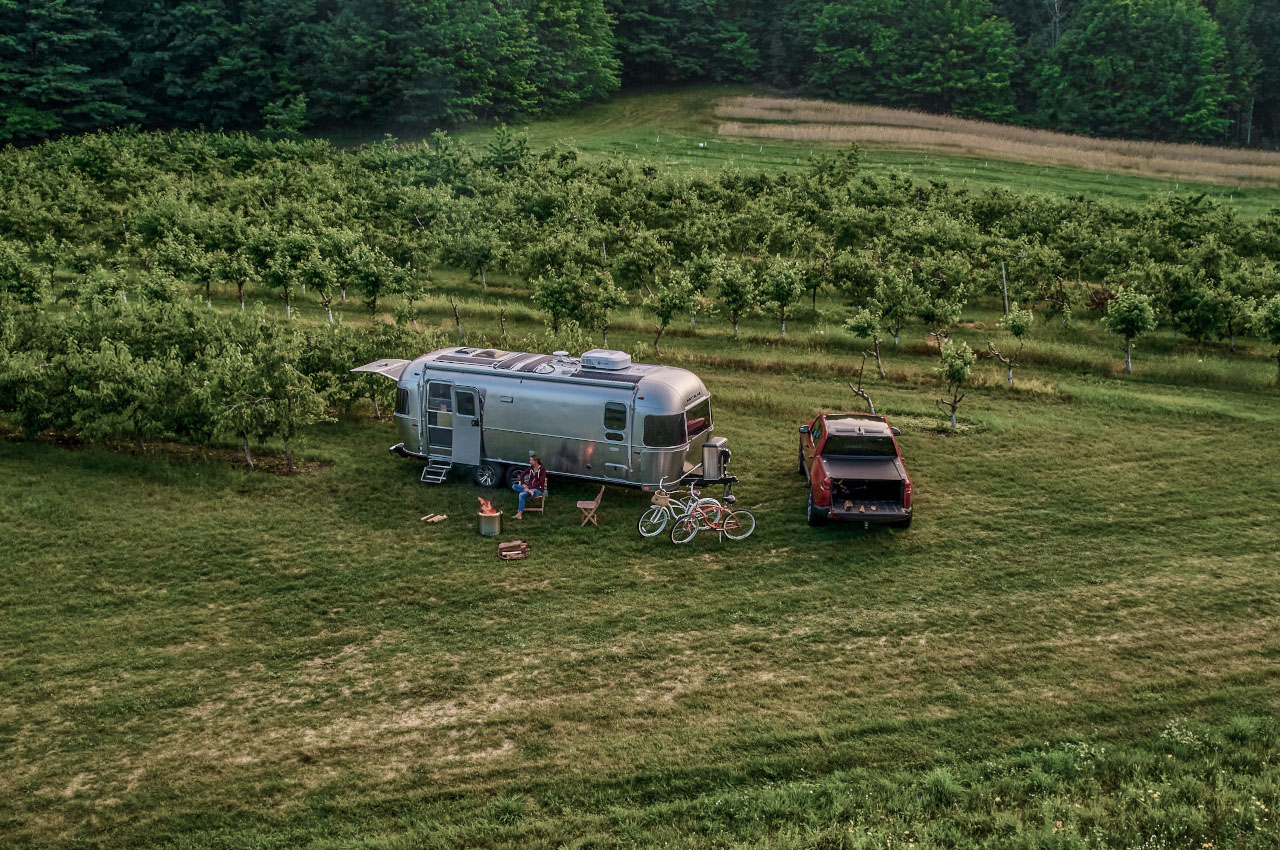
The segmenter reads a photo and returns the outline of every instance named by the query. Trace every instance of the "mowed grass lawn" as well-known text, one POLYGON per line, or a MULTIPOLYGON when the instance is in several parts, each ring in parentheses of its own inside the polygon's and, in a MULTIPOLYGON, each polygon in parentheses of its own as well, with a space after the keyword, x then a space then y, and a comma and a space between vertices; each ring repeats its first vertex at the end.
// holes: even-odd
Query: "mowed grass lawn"
MULTIPOLYGON (((1280 399, 1265 350, 1173 352, 1163 337, 1138 350, 1134 377, 1113 374, 1120 347, 1089 324, 1065 330, 1039 323, 1015 392, 988 361, 961 409, 961 434, 940 429, 930 358, 914 328, 898 353, 885 346, 890 380, 870 382, 875 403, 894 418, 916 487, 917 520, 909 531, 806 526, 795 428, 815 411, 852 408, 844 374, 859 363, 858 346, 799 318, 786 346, 758 319, 736 344, 723 326, 663 338, 666 358, 695 366, 714 394, 717 432, 731 440, 740 503, 758 515, 757 533, 738 544, 703 534, 688 547, 639 537, 634 526, 647 497, 612 487, 604 496, 600 528, 580 528, 574 501, 594 495, 595 487, 555 480, 546 515, 512 522, 513 494, 496 492, 509 517, 501 540, 528 540, 530 558, 506 563, 476 530, 475 496, 494 496, 463 481, 422 486, 416 465, 387 456, 394 428, 362 414, 310 429, 302 450, 323 469, 286 478, 221 464, 0 442, 0 837, 11 847, 319 848, 641 846, 957 846, 952 830, 1041 846, 1133 846, 1158 833, 1157 846, 1275 846, 1274 807, 1280 794, 1274 714, 1280 699, 1280 447, 1276 425, 1280 399), (450 515, 441 525, 418 521, 432 511, 450 515)), ((984 345, 994 313, 977 309, 960 335, 984 345)), ((649 335, 635 315, 609 341, 628 349, 649 335)))
MULTIPOLYGON (((543 150, 557 144, 574 147, 587 156, 622 155, 669 170, 718 170, 725 168, 796 170, 807 168, 811 157, 848 147, 849 142, 833 141, 851 129, 848 123, 787 120, 740 124, 724 119, 736 115, 741 104, 759 101, 759 93, 743 86, 705 86, 672 90, 636 91, 559 117, 512 125, 511 129, 524 133, 534 149, 543 150), (771 138, 769 134, 792 133, 795 139, 771 138)), ((1045 161, 1015 153, 1005 156, 985 150, 991 140, 974 135, 971 151, 958 151, 969 143, 964 140, 942 146, 908 141, 885 143, 874 141, 875 133, 886 128, 871 123, 866 128, 872 139, 861 141, 863 170, 872 174, 901 173, 919 180, 937 180, 977 192, 992 189, 1065 195, 1081 194, 1133 206, 1172 196, 1205 194, 1252 220, 1280 206, 1280 187, 1263 180, 1250 185, 1217 185, 1211 180, 1165 178, 1112 169, 1069 165, 1077 153, 1045 161)), ((481 148, 492 139, 493 128, 481 127, 454 133, 481 148)), ((382 138, 372 127, 340 138, 344 141, 382 138)), ((1092 163, 1091 153, 1079 152, 1080 162, 1092 163)), ((1025 132, 1012 126, 1007 131, 1011 139, 1025 132)), ((999 128, 974 123, 976 127, 999 133, 999 128)), ((795 99, 796 109, 813 102, 795 99)), ((939 117, 941 126, 957 121, 939 117)), ((838 116, 841 105, 829 106, 838 116)), ((1227 149, 1226 158, 1239 154, 1227 149)), ((1095 140, 1081 139, 1086 146, 1095 140)))

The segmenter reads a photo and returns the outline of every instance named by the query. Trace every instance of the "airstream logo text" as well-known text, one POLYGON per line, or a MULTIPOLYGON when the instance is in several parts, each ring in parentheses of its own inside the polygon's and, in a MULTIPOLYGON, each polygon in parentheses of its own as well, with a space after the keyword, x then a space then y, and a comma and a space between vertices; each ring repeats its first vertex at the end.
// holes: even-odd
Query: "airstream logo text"
POLYGON ((685 404, 686 406, 695 401, 699 397, 699 393, 695 392, 695 393, 688 397, 687 396, 685 404))

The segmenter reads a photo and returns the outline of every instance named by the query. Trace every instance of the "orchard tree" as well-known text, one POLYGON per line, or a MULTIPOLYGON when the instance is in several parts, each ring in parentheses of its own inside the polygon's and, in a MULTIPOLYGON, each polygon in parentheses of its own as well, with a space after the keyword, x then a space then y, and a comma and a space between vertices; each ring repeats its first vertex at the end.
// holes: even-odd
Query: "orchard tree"
POLYGON ((890 268, 875 285, 873 297, 869 309, 878 314, 880 325, 892 335, 895 346, 899 344, 901 330, 910 318, 916 314, 919 305, 926 296, 922 289, 907 276, 890 268))
POLYGON ((1013 387, 1013 370, 1017 365, 1025 344, 1025 337, 1032 327, 1033 315, 1030 310, 1020 310, 1016 301, 1012 305, 1010 311, 1001 321, 1001 326, 1013 336, 1017 342, 1017 348, 1013 354, 1007 356, 996 349, 993 342, 988 343, 988 350, 1007 367, 1007 379, 1009 387, 1013 387))
POLYGON ((862 339, 871 339, 872 347, 868 353, 873 354, 875 359, 879 377, 883 380, 885 376, 881 356, 882 332, 880 312, 867 308, 861 308, 845 324, 845 329, 856 337, 862 339))
POLYGON ((643 300, 643 304, 655 317, 657 321, 655 338, 653 343, 655 355, 659 353, 660 338, 675 317, 684 313, 689 309, 696 295, 686 273, 678 268, 669 272, 665 281, 661 282, 649 292, 643 300))
POLYGON ((565 321, 582 315, 587 299, 581 270, 575 264, 568 264, 560 271, 539 277, 533 281, 533 290, 532 299, 536 306, 549 314, 553 335, 558 338, 561 326, 565 321))
POLYGON ((1155 329, 1156 323, 1155 312, 1148 296, 1126 288, 1120 292, 1110 304, 1105 319, 1106 330, 1124 337, 1125 343, 1126 372, 1132 373, 1131 346, 1134 339, 1155 329))
POLYGON ((743 314, 757 307, 760 302, 760 294, 755 272, 750 261, 725 262, 715 294, 719 305, 728 312, 732 323, 734 338, 738 336, 740 320, 743 314))
POLYGON ((1255 324, 1258 330, 1272 345, 1276 347, 1275 356, 1277 360, 1277 383, 1280 384, 1280 295, 1276 295, 1264 304, 1257 313, 1255 324))
POLYGON ((602 347, 608 348, 608 332, 614 310, 624 307, 627 303, 626 294, 614 282, 610 273, 606 270, 595 269, 588 273, 585 283, 585 301, 583 309, 583 325, 587 328, 600 331, 602 335, 602 347))
POLYGON ((334 322, 332 307, 337 281, 337 273, 332 264, 316 251, 306 257, 298 267, 298 278, 304 289, 308 287, 315 293, 325 308, 329 324, 334 322))
POLYGON ((785 340, 787 311, 804 293, 804 277, 802 265, 793 260, 777 257, 768 262, 761 276, 760 291, 762 302, 776 310, 776 314, 780 323, 781 337, 785 340))
POLYGON ((949 339, 944 342, 941 353, 941 361, 936 370, 946 384, 946 393, 951 399, 942 398, 937 401, 939 408, 948 408, 950 415, 950 424, 953 429, 957 428, 956 411, 960 402, 964 399, 965 395, 962 391, 963 386, 968 380, 976 361, 976 357, 966 342, 956 343, 949 339))
POLYGON ((376 316, 379 299, 398 293, 404 285, 405 275, 390 257, 377 248, 362 243, 355 246, 339 271, 351 285, 364 295, 362 303, 369 308, 372 316, 376 316))

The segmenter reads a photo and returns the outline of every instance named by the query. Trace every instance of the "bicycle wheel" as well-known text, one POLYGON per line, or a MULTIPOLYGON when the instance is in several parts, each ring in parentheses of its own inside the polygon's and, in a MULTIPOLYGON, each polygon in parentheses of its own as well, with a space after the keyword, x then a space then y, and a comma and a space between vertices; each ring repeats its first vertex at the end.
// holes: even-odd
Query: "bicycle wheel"
POLYGON ((699 529, 699 522, 697 517, 691 514, 686 514, 676 518, 670 535, 673 543, 682 544, 691 541, 696 535, 699 529))
POLYGON ((657 505, 651 505, 640 517, 638 523, 638 531, 644 537, 654 537, 662 533, 667 523, 668 517, 668 511, 664 508, 657 505))
POLYGON ((756 523, 754 516, 750 511, 744 510, 726 511, 723 518, 724 522, 723 531, 726 537, 735 540, 745 539, 754 531, 756 523))

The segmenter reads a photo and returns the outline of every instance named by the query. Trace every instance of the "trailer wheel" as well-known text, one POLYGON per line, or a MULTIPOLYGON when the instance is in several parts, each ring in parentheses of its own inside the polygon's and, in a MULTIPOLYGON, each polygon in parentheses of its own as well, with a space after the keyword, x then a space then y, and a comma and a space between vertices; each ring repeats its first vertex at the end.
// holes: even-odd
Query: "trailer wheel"
POLYGON ((473 482, 479 486, 490 488, 498 487, 504 479, 505 470, 501 464, 490 462, 482 462, 473 469, 473 482))
POLYGON ((528 468, 528 466, 516 464, 508 467, 505 474, 506 486, 509 489, 519 482, 521 476, 528 468))

